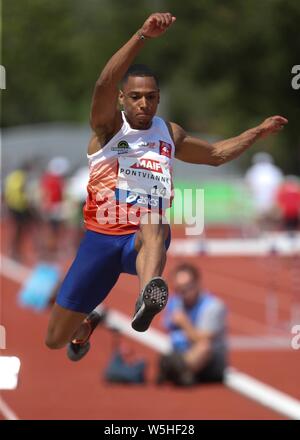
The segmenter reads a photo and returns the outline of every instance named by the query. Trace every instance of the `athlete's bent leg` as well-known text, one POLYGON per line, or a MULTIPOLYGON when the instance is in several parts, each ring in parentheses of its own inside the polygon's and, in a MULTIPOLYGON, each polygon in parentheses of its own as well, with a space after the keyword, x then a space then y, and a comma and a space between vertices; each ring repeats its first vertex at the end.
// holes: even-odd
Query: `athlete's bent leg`
POLYGON ((92 313, 96 306, 104 300, 117 281, 120 273, 121 248, 116 241, 114 236, 105 235, 87 231, 74 260, 61 286, 51 313, 46 343, 49 348, 58 349, 63 347, 74 340, 85 343, 89 337, 99 321, 99 315, 95 317, 92 313))
POLYGON ((51 349, 58 349, 62 348, 69 342, 73 339, 75 334, 87 315, 87 314, 74 311, 66 309, 55 303, 52 310, 47 332, 46 341, 46 345, 51 349))
POLYGON ((68 310, 63 308, 57 304, 55 304, 49 325, 49 328, 46 340, 47 346, 52 349, 59 349, 63 347, 67 344, 67 354, 70 360, 75 361, 82 359, 88 352, 90 348, 90 342, 89 340, 91 335, 100 322, 104 320, 105 316, 104 311, 100 314, 95 310, 88 315, 68 310), (74 328, 76 332, 72 332, 74 328))

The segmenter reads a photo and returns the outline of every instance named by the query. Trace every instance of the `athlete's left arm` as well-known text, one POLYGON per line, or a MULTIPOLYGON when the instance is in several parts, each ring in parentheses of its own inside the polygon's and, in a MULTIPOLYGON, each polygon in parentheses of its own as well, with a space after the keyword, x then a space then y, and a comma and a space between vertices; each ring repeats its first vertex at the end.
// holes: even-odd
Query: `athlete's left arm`
POLYGON ((234 159, 240 155, 258 140, 262 138, 278 132, 288 123, 287 119, 281 116, 272 116, 263 121, 261 124, 244 132, 238 136, 214 143, 210 143, 195 137, 190 136, 178 125, 174 123, 170 122, 170 129, 176 148, 175 153, 175 157, 180 160, 191 163, 200 164, 206 164, 214 166, 218 166, 234 159))

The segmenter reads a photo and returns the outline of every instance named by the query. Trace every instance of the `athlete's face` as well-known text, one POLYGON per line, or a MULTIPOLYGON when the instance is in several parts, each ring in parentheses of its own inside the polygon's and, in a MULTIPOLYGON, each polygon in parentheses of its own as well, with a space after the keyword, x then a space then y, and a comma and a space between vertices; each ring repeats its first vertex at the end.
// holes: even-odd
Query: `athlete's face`
POLYGON ((148 129, 151 125, 152 119, 156 113, 159 102, 159 91, 155 79, 152 77, 144 77, 130 76, 120 92, 119 98, 120 102, 123 106, 126 117, 131 127, 135 129, 148 129))
POLYGON ((201 288, 199 280, 195 279, 190 272, 186 271, 180 271, 176 273, 174 280, 174 284, 175 292, 181 296, 183 302, 186 307, 192 307, 196 302, 198 298, 201 288))

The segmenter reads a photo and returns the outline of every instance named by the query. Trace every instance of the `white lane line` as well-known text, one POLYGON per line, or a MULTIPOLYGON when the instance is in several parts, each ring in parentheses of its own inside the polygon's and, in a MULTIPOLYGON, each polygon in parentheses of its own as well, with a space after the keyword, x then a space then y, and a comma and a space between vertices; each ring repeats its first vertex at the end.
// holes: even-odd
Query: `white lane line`
POLYGON ((19 420, 19 419, 12 409, 8 406, 6 402, 3 400, 1 396, 0 397, 0 413, 2 413, 5 419, 8 420, 19 420))
MULTIPOLYGON (((162 353, 166 353, 171 350, 170 340, 167 335, 153 328, 144 333, 135 332, 132 328, 128 316, 116 310, 109 309, 109 313, 107 319, 107 323, 109 327, 115 328, 129 337, 153 349, 162 353)), ((291 347, 289 338, 285 337, 264 335, 248 336, 236 336, 238 335, 229 337, 229 350, 241 350, 245 351, 254 350, 260 351, 271 350, 290 350, 291 347)), ((101 307, 99 311, 103 310, 101 307)))
POLYGON ((30 275, 31 271, 31 269, 26 267, 23 265, 1 254, 0 257, 0 263, 1 273, 8 278, 9 278, 14 281, 21 283, 23 283, 26 278, 30 275))
POLYGON ((166 335, 159 331, 155 329, 150 329, 144 333, 137 332, 132 329, 130 319, 124 314, 118 311, 109 309, 107 320, 108 326, 118 329, 122 333, 131 338, 153 349, 162 353, 166 353, 170 351, 171 347, 169 339, 166 335))
MULTIPOLYGON (((283 415, 296 420, 300 420, 300 401, 278 390, 234 369, 230 368, 226 372, 225 383, 227 387, 283 415)), ((130 325, 131 321, 126 315, 116 311, 111 311, 108 316, 108 324, 118 329, 123 333, 132 338, 162 353, 168 352, 170 348, 167 336, 155 329, 150 329, 145 333, 134 332, 130 325)), ((3 264, 0 269, 3 273, 3 264)), ((13 271, 10 275, 14 276, 13 271)))
POLYGON ((286 416, 291 419, 300 420, 300 401, 261 382, 248 375, 233 369, 229 368, 225 377, 225 383, 228 387, 265 406, 286 416))
MULTIPOLYGON (((168 336, 162 332, 153 328, 144 333, 140 333, 133 330, 131 326, 131 322, 127 315, 112 309, 110 309, 107 318, 107 323, 109 327, 118 329, 122 333, 131 338, 153 349, 162 353, 168 353, 171 349, 171 345, 168 336)), ((254 350, 290 350, 291 347, 289 338, 285 337, 264 335, 248 336, 242 336, 234 335, 229 337, 229 350, 241 350, 245 351, 254 350)), ((101 308, 99 311, 104 309, 101 308)))

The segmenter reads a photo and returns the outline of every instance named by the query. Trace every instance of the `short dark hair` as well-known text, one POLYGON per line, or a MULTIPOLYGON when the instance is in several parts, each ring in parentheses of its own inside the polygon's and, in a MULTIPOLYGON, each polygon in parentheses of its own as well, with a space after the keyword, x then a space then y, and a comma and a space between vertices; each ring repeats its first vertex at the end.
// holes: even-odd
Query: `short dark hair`
POLYGON ((153 71, 153 70, 146 65, 142 64, 133 64, 135 65, 131 65, 123 77, 121 81, 121 89, 125 85, 128 80, 129 76, 138 77, 153 77, 156 83, 158 89, 159 87, 159 81, 157 76, 153 71))
POLYGON ((192 276, 194 280, 198 281, 201 277, 201 271, 191 264, 187 263, 182 263, 178 265, 177 265, 174 270, 174 275, 175 275, 179 272, 187 272, 192 276))

